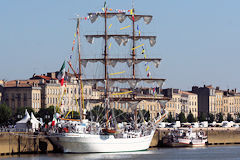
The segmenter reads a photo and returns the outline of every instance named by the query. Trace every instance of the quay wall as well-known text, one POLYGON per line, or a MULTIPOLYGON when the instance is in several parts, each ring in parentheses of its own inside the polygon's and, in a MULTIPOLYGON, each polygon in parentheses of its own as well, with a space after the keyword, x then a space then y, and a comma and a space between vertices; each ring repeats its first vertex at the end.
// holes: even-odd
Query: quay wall
MULTIPOLYGON (((208 137, 208 145, 228 144, 240 144, 240 129, 238 128, 226 128, 213 127, 209 128, 194 128, 193 131, 199 131, 201 130, 205 132, 205 133, 208 137)), ((159 128, 161 129, 157 129, 155 133, 152 141, 150 147, 157 147, 162 146, 162 138, 167 135, 168 135, 169 131, 174 129, 170 128, 159 128)))
MULTIPOLYGON (((4 132, 0 132, 0 155, 18 154, 23 153, 30 153, 47 152, 54 151, 54 149, 56 149, 44 135, 34 135, 31 133, 22 133, 4 132)), ((240 144, 240 129, 234 128, 200 128, 192 130, 203 130, 206 134, 208 137, 208 144, 210 145, 227 144, 240 144)), ((157 129, 155 133, 152 141, 150 147, 158 147, 162 146, 162 138, 168 134, 172 129, 166 128, 160 128, 162 129, 157 129)))
POLYGON ((5 132, 1 132, 0 135, 0 155, 18 154, 23 153, 33 153, 44 152, 53 151, 53 147, 49 141, 41 135, 34 135, 31 133, 27 133, 5 132))

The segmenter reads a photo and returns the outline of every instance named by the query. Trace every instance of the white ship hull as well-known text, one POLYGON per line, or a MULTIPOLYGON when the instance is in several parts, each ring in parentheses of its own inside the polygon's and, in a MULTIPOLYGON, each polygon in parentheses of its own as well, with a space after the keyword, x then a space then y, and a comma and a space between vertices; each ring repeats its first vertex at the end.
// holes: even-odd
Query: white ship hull
POLYGON ((91 153, 110 152, 116 152, 135 151, 144 150, 148 149, 152 140, 154 134, 154 130, 150 135, 136 138, 116 138, 115 139, 113 135, 97 135, 85 134, 67 133, 55 135, 53 135, 49 137, 53 144, 54 144, 61 148, 62 151, 66 153, 88 153, 93 152, 91 153))

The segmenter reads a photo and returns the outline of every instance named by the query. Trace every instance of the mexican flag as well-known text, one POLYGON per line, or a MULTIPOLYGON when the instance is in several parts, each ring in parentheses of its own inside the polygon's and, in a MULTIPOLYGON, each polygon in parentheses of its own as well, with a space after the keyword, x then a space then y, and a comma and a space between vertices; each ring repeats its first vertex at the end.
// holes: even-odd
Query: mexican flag
POLYGON ((61 84, 61 86, 63 86, 65 74, 65 61, 64 61, 59 72, 57 76, 58 79, 61 84))

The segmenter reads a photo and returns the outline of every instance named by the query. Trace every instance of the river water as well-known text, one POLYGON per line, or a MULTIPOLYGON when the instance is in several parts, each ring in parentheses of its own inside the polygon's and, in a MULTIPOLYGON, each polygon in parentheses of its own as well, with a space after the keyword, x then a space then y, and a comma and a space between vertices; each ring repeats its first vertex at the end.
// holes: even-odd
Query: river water
POLYGON ((152 148, 146 151, 134 152, 111 153, 93 154, 55 154, 51 153, 47 154, 39 154, 31 155, 27 154, 18 156, 8 157, 0 157, 0 159, 13 160, 96 160, 100 159, 115 160, 125 159, 134 160, 152 160, 156 159, 165 160, 240 160, 240 145, 229 145, 227 146, 212 146, 200 148, 152 148))

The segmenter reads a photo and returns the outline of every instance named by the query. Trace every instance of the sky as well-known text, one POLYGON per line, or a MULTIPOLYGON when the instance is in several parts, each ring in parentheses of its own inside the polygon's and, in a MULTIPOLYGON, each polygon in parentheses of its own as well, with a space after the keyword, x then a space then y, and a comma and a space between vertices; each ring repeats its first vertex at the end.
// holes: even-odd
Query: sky
MULTIPOLYGON (((240 76, 239 72, 240 48, 240 12, 239 8, 240 4, 240 0, 147 0, 134 0, 134 7, 137 14, 149 14, 154 16, 153 20, 149 25, 145 25, 142 21, 138 22, 142 32, 145 35, 149 34, 158 36, 157 43, 154 47, 146 46, 149 57, 157 57, 163 58, 157 71, 153 67, 149 68, 154 71, 155 76, 167 79, 163 88, 179 88, 185 90, 190 90, 193 85, 201 86, 206 85, 220 86, 221 89, 234 88, 240 89, 240 76)), ((10 80, 31 78, 34 73, 38 74, 42 74, 59 70, 64 60, 68 59, 71 52, 73 37, 77 23, 72 19, 78 15, 85 17, 90 12, 100 12, 105 0, 43 0, 39 1, 35 0, 0 0, 0 79, 10 80)), ((81 22, 80 29, 81 35, 95 33, 101 33, 103 25, 98 18, 97 23, 92 24, 87 20, 81 22)), ((91 48, 82 35, 81 40, 81 51, 84 56, 91 55, 102 52, 102 42, 97 39, 94 43, 98 43, 91 48)), ((107 7, 115 9, 131 9, 132 5, 132 0, 107 0, 107 7)), ((113 23, 112 33, 119 32, 119 29, 131 21, 127 21, 123 24, 118 24, 117 19, 112 19, 108 24, 113 23)), ((122 51, 115 46, 112 51, 116 53, 122 51)), ((140 67, 139 73, 144 72, 144 67, 140 67)), ((97 73, 96 69, 92 69, 93 73, 97 73)))

